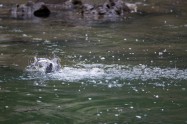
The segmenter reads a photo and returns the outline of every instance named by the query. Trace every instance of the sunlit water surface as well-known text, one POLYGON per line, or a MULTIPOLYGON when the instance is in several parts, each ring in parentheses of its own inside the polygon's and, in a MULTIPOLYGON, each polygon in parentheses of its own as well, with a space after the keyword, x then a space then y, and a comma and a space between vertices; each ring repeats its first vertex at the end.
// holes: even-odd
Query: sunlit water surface
POLYGON ((171 4, 153 1, 146 1, 151 6, 160 7, 160 11, 154 11, 147 14, 132 14, 129 19, 124 20, 120 19, 110 20, 90 20, 78 18, 76 20, 63 17, 53 16, 44 19, 38 18, 22 20, 10 17, 6 12, 12 3, 4 2, 0 3, 0 85, 0 123, 7 124, 14 123, 33 124, 70 124, 74 123, 95 124, 124 124, 139 123, 143 124, 147 123, 154 124, 183 124, 187 123, 187 60, 187 29, 186 2, 178 0, 184 4, 172 4, 172 0, 171 4), (35 56, 45 58, 51 58, 55 55, 61 59, 62 69, 58 72, 46 74, 45 73, 27 72, 26 67, 32 63, 35 56))

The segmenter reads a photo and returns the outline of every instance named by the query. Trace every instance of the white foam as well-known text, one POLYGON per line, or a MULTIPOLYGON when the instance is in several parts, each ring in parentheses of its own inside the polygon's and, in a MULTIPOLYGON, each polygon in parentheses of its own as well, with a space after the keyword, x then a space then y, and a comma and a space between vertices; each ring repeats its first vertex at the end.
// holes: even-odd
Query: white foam
POLYGON ((178 79, 187 80, 187 69, 182 70, 175 68, 166 68, 152 67, 148 67, 145 65, 130 66, 120 65, 113 65, 93 64, 83 64, 81 65, 77 65, 74 67, 65 67, 63 68, 58 72, 47 74, 48 77, 50 77, 50 79, 62 80, 67 81, 71 81, 90 80, 99 80, 106 79, 104 80, 121 79, 134 80, 139 79, 141 80, 158 79, 164 78, 169 79, 178 79))
POLYGON ((43 58, 36 58, 35 56, 35 61, 25 69, 31 74, 27 77, 34 79, 32 78, 38 78, 54 80, 60 80, 72 82, 74 81, 89 80, 93 82, 97 82, 97 80, 105 80, 106 84, 109 80, 113 80, 113 83, 115 85, 117 84, 116 79, 119 80, 147 80, 151 79, 153 80, 165 78, 166 79, 174 79, 179 80, 177 79, 187 80, 187 69, 167 68, 153 67, 149 67, 145 65, 140 64, 135 66, 129 65, 128 66, 124 65, 120 65, 114 64, 110 65, 98 64, 78 64, 74 66, 61 68, 61 66, 59 62, 58 63, 58 58, 49 59, 43 58), (49 65, 49 63, 51 63, 53 68, 51 68, 51 72, 47 73, 46 74, 46 69, 49 65))

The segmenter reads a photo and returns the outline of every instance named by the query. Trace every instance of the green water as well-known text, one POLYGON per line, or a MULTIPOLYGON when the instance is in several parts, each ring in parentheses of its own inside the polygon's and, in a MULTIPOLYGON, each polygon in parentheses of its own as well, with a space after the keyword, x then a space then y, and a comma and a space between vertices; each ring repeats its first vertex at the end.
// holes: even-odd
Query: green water
POLYGON ((162 1, 148 1, 144 2, 150 6, 140 7, 149 13, 142 14, 133 14, 126 20, 90 20, 78 18, 76 19, 68 19, 62 16, 52 16, 42 19, 38 18, 25 20, 12 18, 6 12, 12 4, 7 1, 2 3, 3 7, 0 7, 0 123, 5 124, 98 124, 183 124, 187 123, 187 42, 187 19, 186 2, 182 0, 176 1, 172 0, 162 1), (31 75, 24 70, 31 62, 35 56, 46 58, 51 58, 54 54, 61 59, 62 72, 49 75, 31 75), (149 9, 153 6, 160 9, 149 9))

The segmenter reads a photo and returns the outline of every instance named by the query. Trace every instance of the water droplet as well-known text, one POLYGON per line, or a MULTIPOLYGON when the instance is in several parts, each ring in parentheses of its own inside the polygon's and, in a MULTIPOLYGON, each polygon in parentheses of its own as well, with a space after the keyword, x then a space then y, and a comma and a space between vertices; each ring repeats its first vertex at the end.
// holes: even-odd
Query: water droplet
POLYGON ((158 54, 159 56, 163 55, 163 52, 159 52, 158 54))
POLYGON ((187 88, 182 88, 182 91, 185 91, 186 89, 187 88))
POLYGON ((39 100, 35 101, 38 103, 41 103, 41 101, 39 100))
POLYGON ((136 118, 141 119, 142 117, 137 115, 136 118))
POLYGON ((42 41, 42 38, 33 38, 33 40, 38 41, 42 41))
POLYGON ((29 35, 24 34, 21 36, 26 37, 29 35))
POLYGON ((155 98, 159 98, 159 95, 154 95, 155 98))
POLYGON ((129 108, 133 109, 135 107, 132 106, 129 108))
POLYGON ((112 84, 110 84, 109 83, 108 88, 112 88, 112 84))
POLYGON ((50 41, 49 40, 45 40, 44 43, 50 43, 50 41))

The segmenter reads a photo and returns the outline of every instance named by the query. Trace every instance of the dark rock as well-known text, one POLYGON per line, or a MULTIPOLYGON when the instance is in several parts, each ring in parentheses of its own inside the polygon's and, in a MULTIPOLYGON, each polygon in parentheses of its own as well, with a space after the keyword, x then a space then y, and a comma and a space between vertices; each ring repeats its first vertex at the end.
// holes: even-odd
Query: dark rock
POLYGON ((35 3, 31 1, 29 1, 25 4, 18 4, 14 7, 12 7, 10 11, 12 16, 18 18, 32 18, 33 16, 40 17, 48 17, 50 14, 51 13, 47 6, 44 4, 46 3, 40 2, 35 3))
POLYGON ((49 9, 47 9, 49 8, 44 5, 42 5, 41 8, 35 11, 34 12, 34 16, 39 17, 48 17, 50 14, 51 13, 49 9))
POLYGON ((48 0, 37 0, 37 2, 33 3, 35 2, 30 1, 25 4, 21 4, 16 6, 11 9, 11 15, 12 13, 13 17, 32 18, 33 16, 36 17, 48 17, 51 13, 55 11, 57 14, 58 15, 68 15, 66 14, 60 14, 63 13, 69 13, 66 11, 72 11, 72 13, 75 13, 81 15, 81 17, 85 17, 89 19, 93 19, 108 18, 108 17, 111 18, 126 17, 129 12, 130 14, 133 9, 135 13, 137 11, 137 7, 136 4, 132 4, 126 3, 122 0, 106 0, 103 4, 99 5, 87 4, 82 2, 82 0, 55 0, 55 2, 51 2, 48 0), (51 3, 60 3, 58 4, 50 4, 51 3), (44 2, 50 3, 49 4, 45 4, 44 2))

